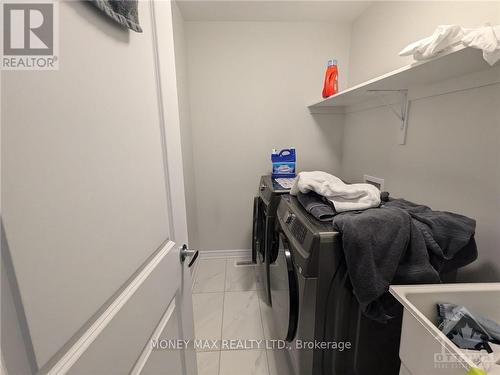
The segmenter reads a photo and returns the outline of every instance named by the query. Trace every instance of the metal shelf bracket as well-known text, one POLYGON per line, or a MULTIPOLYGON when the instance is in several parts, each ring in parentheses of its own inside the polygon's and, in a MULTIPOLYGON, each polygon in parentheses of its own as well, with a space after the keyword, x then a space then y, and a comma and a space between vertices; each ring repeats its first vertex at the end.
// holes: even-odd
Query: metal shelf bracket
POLYGON ((406 142, 406 138, 408 123, 409 107, 408 90, 367 90, 370 92, 396 92, 400 94, 400 110, 399 112, 394 108, 392 104, 386 102, 385 98, 383 96, 379 96, 380 100, 382 101, 383 105, 390 109, 392 112, 401 122, 399 132, 399 144, 403 146, 406 142))

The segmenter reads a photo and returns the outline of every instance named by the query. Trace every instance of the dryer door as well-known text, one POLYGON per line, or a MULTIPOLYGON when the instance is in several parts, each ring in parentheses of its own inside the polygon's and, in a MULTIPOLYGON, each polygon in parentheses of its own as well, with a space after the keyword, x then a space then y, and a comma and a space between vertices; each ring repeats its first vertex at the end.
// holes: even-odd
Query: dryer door
POLYGON ((252 240, 252 262, 257 264, 257 259, 258 255, 262 257, 260 253, 263 245, 262 215, 260 205, 260 197, 254 197, 253 214, 252 240))
POLYGON ((275 332, 275 338, 290 341, 294 339, 296 334, 299 314, 299 298, 298 283, 292 254, 288 240, 282 232, 280 232, 280 239, 282 246, 278 254, 276 261, 270 268, 270 274, 271 298, 273 314, 273 321, 275 332))
POLYGON ((266 233, 267 208, 261 197, 254 197, 253 214, 252 242, 252 259, 256 264, 265 263, 266 233))

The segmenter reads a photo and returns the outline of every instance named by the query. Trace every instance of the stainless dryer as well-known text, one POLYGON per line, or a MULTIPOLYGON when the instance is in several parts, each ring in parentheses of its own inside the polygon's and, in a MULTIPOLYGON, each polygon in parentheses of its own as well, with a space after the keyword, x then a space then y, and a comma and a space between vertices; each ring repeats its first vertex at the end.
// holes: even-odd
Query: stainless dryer
POLYGON ((256 264, 260 279, 264 285, 264 300, 267 304, 271 303, 270 299, 269 274, 270 264, 275 262, 277 255, 279 241, 275 229, 275 222, 277 209, 280 201, 281 196, 289 193, 289 189, 284 188, 280 185, 269 175, 261 176, 259 187, 259 195, 254 198, 253 219, 252 250, 252 261, 256 264))

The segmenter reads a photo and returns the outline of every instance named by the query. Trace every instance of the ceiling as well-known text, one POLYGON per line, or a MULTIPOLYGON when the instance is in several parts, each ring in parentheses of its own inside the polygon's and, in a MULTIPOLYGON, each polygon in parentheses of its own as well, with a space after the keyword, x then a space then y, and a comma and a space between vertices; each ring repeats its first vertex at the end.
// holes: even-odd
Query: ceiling
POLYGON ((299 1, 281 0, 268 1, 264 0, 224 0, 220 1, 206 0, 176 0, 185 21, 313 21, 336 22, 351 22, 361 14, 372 2, 368 1, 331 1, 303 0, 299 1))

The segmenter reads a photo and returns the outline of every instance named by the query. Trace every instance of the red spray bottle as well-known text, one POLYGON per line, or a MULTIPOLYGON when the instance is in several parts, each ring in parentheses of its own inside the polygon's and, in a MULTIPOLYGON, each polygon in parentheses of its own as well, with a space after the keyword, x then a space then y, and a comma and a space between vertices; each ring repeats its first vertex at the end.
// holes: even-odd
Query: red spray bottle
POLYGON ((327 68, 325 75, 324 86, 322 94, 323 98, 329 97, 338 93, 338 75, 337 60, 329 60, 327 68))

